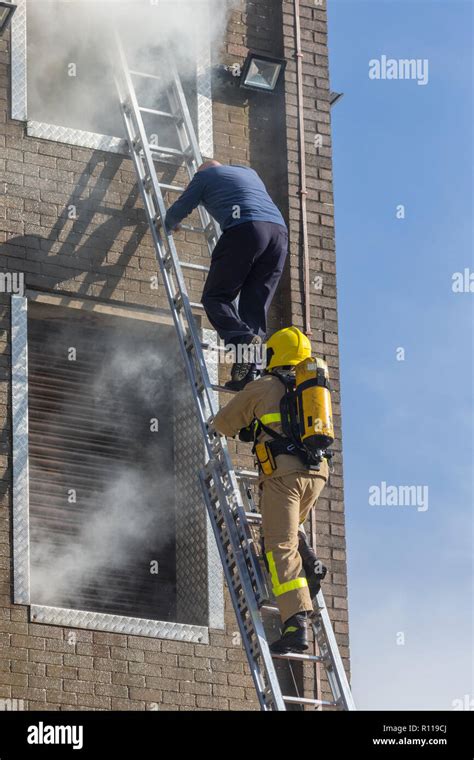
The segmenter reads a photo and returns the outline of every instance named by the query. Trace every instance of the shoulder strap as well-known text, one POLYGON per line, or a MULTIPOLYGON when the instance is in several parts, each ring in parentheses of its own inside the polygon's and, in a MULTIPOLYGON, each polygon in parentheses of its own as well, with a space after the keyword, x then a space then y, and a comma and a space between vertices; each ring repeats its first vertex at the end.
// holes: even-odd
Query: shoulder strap
POLYGON ((259 420, 258 419, 259 427, 259 428, 265 432, 269 435, 274 439, 285 439, 286 441, 286 436, 283 435, 272 429, 263 423, 259 420))
POLYGON ((266 374, 276 377, 285 387, 285 389, 290 388, 294 385, 294 380, 286 375, 279 372, 275 370, 271 370, 266 374))
POLYGON ((284 415, 288 413, 284 402, 288 393, 292 390, 293 384, 292 379, 274 370, 265 373, 275 377, 284 385, 285 389, 280 405, 280 414, 284 433, 282 434, 272 429, 266 425, 260 420, 258 420, 259 428, 265 432, 275 440, 288 440, 288 435, 285 434, 284 415))

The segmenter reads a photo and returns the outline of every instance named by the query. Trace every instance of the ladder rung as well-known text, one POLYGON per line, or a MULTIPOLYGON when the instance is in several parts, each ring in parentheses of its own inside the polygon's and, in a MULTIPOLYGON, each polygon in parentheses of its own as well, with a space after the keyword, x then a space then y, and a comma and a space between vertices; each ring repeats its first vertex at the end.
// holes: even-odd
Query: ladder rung
MULTIPOLYGON (((179 311, 183 308, 183 302, 181 296, 177 296, 174 300, 174 305, 176 310, 179 311)), ((205 308, 200 303, 192 302, 188 302, 191 307, 191 308, 204 310, 203 309, 205 308)))
POLYGON ((184 192, 185 188, 183 187, 168 184, 162 183, 158 183, 160 188, 170 191, 172 191, 180 193, 184 192))
POLYGON ((142 72, 135 70, 131 70, 130 68, 129 72, 131 75, 154 79, 160 81, 162 80, 162 77, 155 75, 142 72))
POLYGON ((180 261, 180 264, 182 268, 192 269, 198 271, 209 272, 209 267, 202 265, 194 264, 186 262, 180 261))
POLYGON ((186 151, 182 151, 181 149, 177 149, 160 146, 149 143, 149 147, 152 152, 167 155, 183 157, 187 155, 186 151))
POLYGON ((273 614, 280 614, 279 611, 278 607, 270 604, 264 603, 265 604, 261 605, 260 609, 266 612, 269 612, 273 614))
POLYGON ((217 391, 232 394, 234 394, 238 392, 219 385, 212 385, 212 389, 217 391))
MULTIPOLYGON (((237 477, 244 478, 252 479, 255 478, 255 479, 259 477, 259 476, 258 472, 251 470, 235 470, 237 477)), ((259 513, 255 513, 251 512, 253 513, 247 513, 251 516, 255 516, 260 517, 259 513)))
POLYGON ((172 120, 176 120, 177 117, 174 116, 174 114, 167 112, 159 110, 143 107, 139 107, 139 110, 144 113, 152 114, 160 117, 174 119, 172 120))
POLYGON ((322 662, 323 660, 322 656, 313 655, 309 655, 301 653, 291 653, 286 653, 278 654, 272 653, 272 657, 276 659, 295 660, 315 662, 322 662))
POLYGON ((250 512, 246 512, 245 514, 248 521, 251 522, 256 522, 260 523, 262 520, 262 516, 258 513, 250 512))
POLYGON ((201 347, 204 349, 209 349, 211 348, 216 351, 220 351, 224 353, 228 352, 228 347, 217 344, 206 342, 201 342, 201 347))
POLYGON ((202 227, 196 227, 192 225, 189 225, 183 224, 179 226, 181 227, 181 229, 185 231, 189 231, 199 233, 203 233, 207 232, 207 229, 202 227))
POLYGON ((313 611, 310 615, 309 619, 311 624, 314 628, 320 628, 321 626, 320 617, 319 613, 325 608, 320 607, 316 599, 314 603, 313 611))
POLYGON ((338 707, 338 703, 324 700, 312 699, 308 698, 285 696, 283 696, 283 699, 286 703, 301 704, 324 706, 338 707))

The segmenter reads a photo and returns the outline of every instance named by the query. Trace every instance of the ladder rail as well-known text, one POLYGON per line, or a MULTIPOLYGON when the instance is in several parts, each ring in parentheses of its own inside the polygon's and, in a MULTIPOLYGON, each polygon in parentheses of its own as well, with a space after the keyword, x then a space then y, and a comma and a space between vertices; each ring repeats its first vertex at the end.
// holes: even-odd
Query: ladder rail
POLYGON ((326 652, 322 653, 324 660, 326 654, 330 661, 330 667, 326 667, 326 671, 333 695, 338 703, 341 703, 345 710, 350 711, 355 711, 356 707, 346 674, 326 605, 322 591, 317 594, 316 604, 318 608, 315 613, 312 620, 313 629, 319 644, 322 633, 323 639, 323 646, 326 645, 326 652), (318 630, 318 619, 321 631, 318 630))
MULTIPOLYGON (((190 180, 192 179, 198 168, 203 162, 199 144, 192 122, 191 116, 182 85, 175 63, 171 59, 170 64, 173 76, 172 87, 172 91, 167 91, 172 113, 176 113, 176 109, 180 115, 182 120, 177 129, 179 142, 182 150, 189 146, 193 155, 193 161, 185 161, 190 180)), ((210 255, 221 234, 221 229, 217 222, 212 218, 204 207, 199 204, 198 211, 202 226, 206 229, 212 229, 212 239, 206 235, 210 255)))
MULTIPOLYGON (((227 498, 231 504, 233 503, 232 511, 240 542, 242 546, 246 547, 251 576, 253 580, 254 590, 258 606, 261 606, 268 597, 269 593, 267 583, 260 566, 259 553, 248 522, 246 518, 245 501, 244 503, 241 487, 237 484, 238 494, 238 499, 234 498, 235 494, 234 487, 228 484, 227 498)), ((226 481, 221 472, 222 483, 226 481)), ((247 493, 246 499, 251 499, 247 493)))
POLYGON ((243 556, 243 549, 233 521, 225 509, 221 509, 222 516, 232 548, 234 560, 238 568, 238 579, 231 573, 222 543, 213 507, 222 499, 219 475, 215 462, 211 462, 199 473, 204 497, 220 554, 238 623, 260 704, 263 710, 272 709, 285 710, 284 703, 256 599, 252 588, 247 565, 243 556), (206 486, 205 471, 212 475, 219 498, 213 501, 206 486), (235 588, 236 581, 241 584, 242 593, 240 598, 235 588), (255 664, 259 658, 264 666, 263 672, 255 664), (253 630, 248 629, 249 621, 253 630), (262 679, 265 674, 267 683, 262 679), (246 612, 250 619, 246 621, 246 612))
MULTIPOLYGON (((172 267, 165 266, 163 251, 163 240, 160 231, 157 227, 157 215, 163 225, 166 211, 151 152, 148 146, 146 132, 139 110, 134 87, 128 71, 125 55, 119 38, 117 37, 122 72, 127 90, 125 93, 117 77, 116 82, 120 98, 123 105, 123 114, 132 157, 140 182, 139 184, 156 250, 159 254, 158 259, 168 298, 189 378, 194 388, 201 386, 205 395, 205 401, 211 414, 215 415, 217 407, 205 363, 185 282, 173 237, 162 227, 168 253, 168 260, 172 267), (201 377, 195 377, 197 367, 190 360, 182 339, 186 329, 190 333, 201 377), (149 179, 159 208, 154 206, 150 193, 145 191, 144 182, 149 179), (176 299, 179 295, 187 325, 182 322, 182 315, 176 313, 176 299), (139 136, 143 155, 143 164, 133 144, 139 136), (134 122, 137 134, 131 128, 130 121, 134 122), (126 112, 127 98, 130 102, 130 110, 126 112), (176 280, 176 285, 172 280, 170 268, 176 280)), ((203 408, 200 408, 200 421, 205 440, 209 442, 208 430, 203 423, 203 408)), ((212 449, 208 446, 208 454, 212 456, 212 449)))

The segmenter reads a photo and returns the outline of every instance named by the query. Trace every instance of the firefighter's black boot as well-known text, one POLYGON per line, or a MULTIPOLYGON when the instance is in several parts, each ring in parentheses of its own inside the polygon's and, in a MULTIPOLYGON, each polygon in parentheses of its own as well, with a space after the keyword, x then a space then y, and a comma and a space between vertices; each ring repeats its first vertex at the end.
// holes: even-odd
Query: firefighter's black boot
POLYGON ((320 590, 322 581, 325 577, 327 573, 327 567, 318 559, 314 550, 307 542, 306 534, 302 531, 298 531, 299 541, 298 550, 302 559, 303 568, 307 578, 310 595, 313 601, 320 590))
POLYGON ((231 372, 231 380, 224 385, 230 390, 240 391, 250 382, 257 379, 260 373, 256 370, 255 353, 257 348, 262 342, 259 336, 254 336, 248 344, 248 357, 249 361, 241 362, 236 362, 233 366, 231 372))
POLYGON ((275 654, 291 652, 301 653, 305 651, 309 648, 307 626, 307 612, 302 612, 294 615, 287 620, 284 624, 281 638, 270 645, 270 651, 275 654))

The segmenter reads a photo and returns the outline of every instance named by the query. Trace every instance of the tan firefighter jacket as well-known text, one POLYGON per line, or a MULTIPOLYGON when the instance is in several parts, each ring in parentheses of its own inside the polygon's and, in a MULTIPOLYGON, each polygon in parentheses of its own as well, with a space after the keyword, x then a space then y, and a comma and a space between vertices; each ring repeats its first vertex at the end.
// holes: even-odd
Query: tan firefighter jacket
MULTIPOLYGON (((263 375, 262 377, 246 385, 243 390, 237 393, 229 403, 218 412, 214 420, 214 428, 224 436, 233 437, 238 434, 241 429, 248 426, 256 419, 281 434, 282 428, 280 421, 280 402, 285 391, 283 383, 272 375, 263 375)), ((283 454, 276 457, 276 468, 271 475, 260 475, 260 482, 270 477, 279 477, 286 474, 296 472, 303 472, 309 475, 317 475, 327 480, 329 472, 327 460, 323 459, 319 472, 309 471, 297 456, 283 454)), ((259 442, 272 440, 270 435, 262 431, 258 439, 259 442)))

